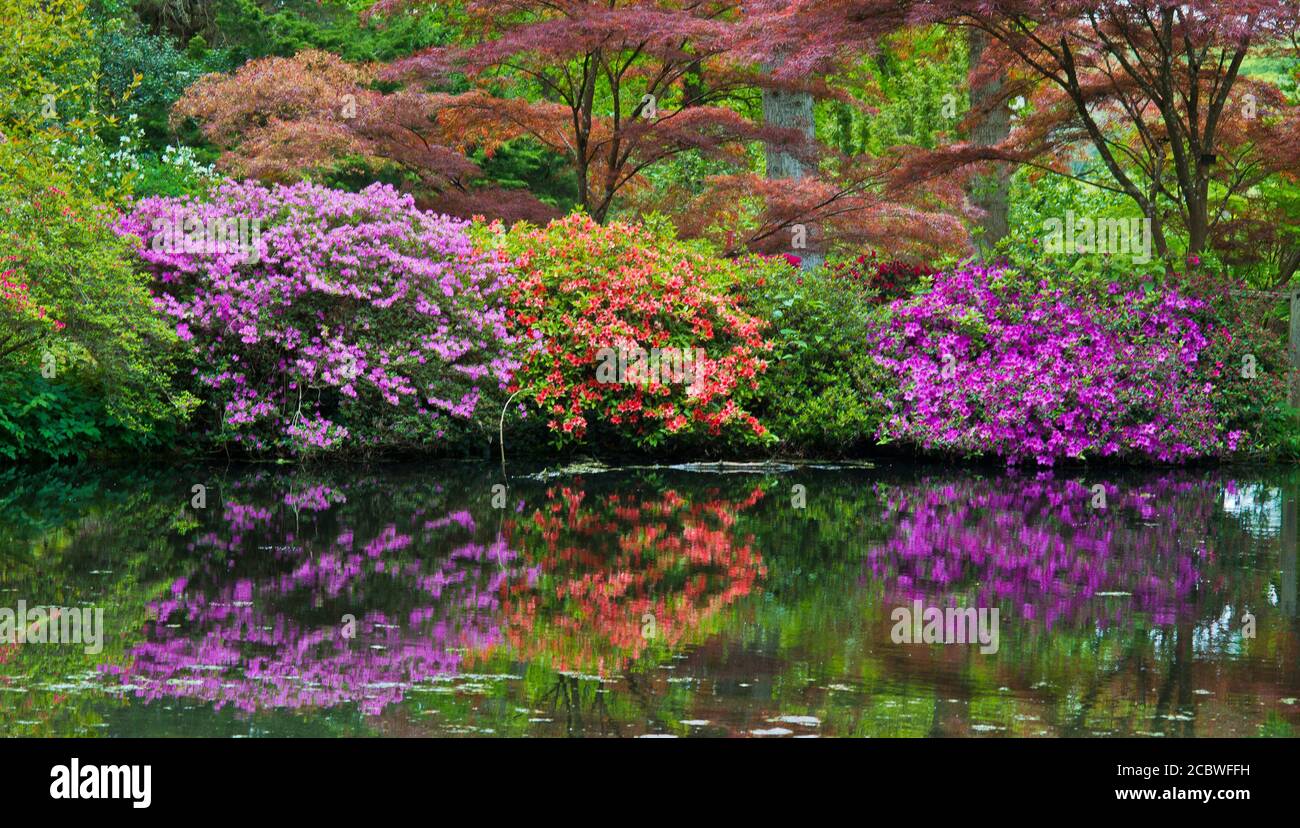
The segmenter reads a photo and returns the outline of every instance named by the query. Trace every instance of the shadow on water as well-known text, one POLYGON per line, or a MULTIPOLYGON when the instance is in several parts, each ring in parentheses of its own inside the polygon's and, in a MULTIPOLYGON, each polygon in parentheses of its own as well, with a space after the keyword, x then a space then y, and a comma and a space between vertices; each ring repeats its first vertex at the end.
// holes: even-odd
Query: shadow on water
POLYGON ((1300 720, 1300 631, 1296 618, 1296 518, 1300 474, 1264 469, 1019 476, 941 468, 802 469, 790 474, 714 474, 644 469, 514 483, 503 491, 491 466, 450 465, 433 467, 51 470, 0 472, 0 733, 7 735, 937 735, 1293 735, 1300 720), (972 643, 895 643, 896 611, 918 607, 998 609, 997 651, 972 643), (103 648, 6 639, 2 615, 24 605, 104 609, 103 648), (197 484, 207 487, 204 509, 192 505, 197 484))

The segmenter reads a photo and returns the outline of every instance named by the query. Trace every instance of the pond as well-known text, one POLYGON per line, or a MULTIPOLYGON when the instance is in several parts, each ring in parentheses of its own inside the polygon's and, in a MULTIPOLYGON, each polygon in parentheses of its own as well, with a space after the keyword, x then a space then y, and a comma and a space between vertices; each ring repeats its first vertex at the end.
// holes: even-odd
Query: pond
POLYGON ((1300 473, 1268 469, 1070 470, 1047 474, 911 465, 704 470, 656 467, 512 477, 507 488, 492 466, 433 462, 422 466, 324 467, 253 466, 0 471, 0 681, 0 734, 30 736, 948 736, 1294 736, 1300 721, 1300 626, 1297 621, 1296 507, 1300 473), (984 638, 954 641, 949 626, 930 638, 929 609, 975 609, 984 638), (87 622, 78 640, 65 624, 75 609, 87 622))

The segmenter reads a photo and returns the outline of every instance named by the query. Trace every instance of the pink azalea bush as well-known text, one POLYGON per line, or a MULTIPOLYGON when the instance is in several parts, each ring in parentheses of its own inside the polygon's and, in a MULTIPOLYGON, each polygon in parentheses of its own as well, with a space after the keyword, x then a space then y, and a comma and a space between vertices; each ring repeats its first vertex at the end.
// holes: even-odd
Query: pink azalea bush
POLYGON ((250 451, 312 451, 436 446, 448 437, 449 423, 469 421, 484 395, 502 390, 515 368, 503 301, 511 280, 508 261, 499 254, 474 249, 466 222, 418 210, 410 197, 379 183, 353 194, 303 182, 290 186, 227 182, 206 203, 180 197, 142 199, 118 224, 119 232, 140 237, 139 258, 154 277, 157 307, 174 321, 176 333, 192 347, 197 381, 214 411, 213 440, 250 451), (232 229, 242 220, 247 231, 238 244, 186 239, 190 230, 229 222, 232 229))
POLYGON ((1226 428, 1216 415, 1213 396, 1220 371, 1206 356, 1216 332, 1205 303, 1172 289, 1125 289, 1114 283, 1101 293, 1030 284, 998 268, 973 267, 934 275, 931 291, 892 303, 868 331, 869 354, 898 384, 879 395, 887 413, 878 430, 877 438, 969 455, 992 453, 1014 464, 1030 462, 1048 466, 1063 458, 1125 457, 1174 462, 1235 451, 1244 434, 1226 428))

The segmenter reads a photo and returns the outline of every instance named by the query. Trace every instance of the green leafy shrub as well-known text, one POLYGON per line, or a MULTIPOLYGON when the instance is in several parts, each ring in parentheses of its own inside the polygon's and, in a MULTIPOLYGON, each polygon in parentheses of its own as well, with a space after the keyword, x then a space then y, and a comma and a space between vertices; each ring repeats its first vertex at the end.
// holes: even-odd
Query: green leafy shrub
POLYGON ((1203 275, 1177 277, 1187 291, 1204 298, 1216 331, 1205 354, 1206 368, 1215 383, 1214 408, 1224 430, 1241 432, 1248 436, 1239 447, 1240 452, 1263 459, 1297 456, 1300 452, 1300 423, 1296 410, 1287 404, 1288 361, 1285 322, 1271 317, 1278 300, 1223 290, 1223 278, 1203 275))
POLYGON ((89 136, 100 124, 94 106, 97 95, 95 77, 98 67, 94 45, 94 35, 83 0, 0 0, 0 31, 4 32, 0 48, 0 129, 10 138, 42 133, 73 132, 89 136))
POLYGON ((825 269, 808 274, 776 256, 751 270, 743 287, 747 307, 759 317, 770 321, 774 349, 768 369, 760 378, 755 413, 777 436, 783 449, 795 453, 843 453, 870 444, 881 416, 872 391, 884 376, 864 354, 867 324, 875 301, 872 292, 859 281, 836 279, 825 269))
POLYGON ((98 379, 80 372, 53 379, 46 379, 35 365, 26 369, 0 369, 0 457, 11 461, 30 460, 85 460, 97 456, 126 454, 159 447, 175 438, 174 430, 162 423, 157 430, 143 431, 126 427, 105 407, 106 390, 98 379))
MULTIPOLYGON (((135 115, 143 131, 144 147, 159 153, 169 141, 168 115, 172 105, 189 85, 206 72, 217 68, 177 50, 168 38, 150 34, 141 27, 128 22, 114 21, 115 25, 106 28, 96 39, 99 67, 98 87, 103 98, 113 104, 114 112, 123 123, 131 115, 135 115)), ((108 129, 105 136, 110 144, 116 144, 122 132, 108 129)))
POLYGON ((133 271, 129 262, 130 241, 119 237, 112 229, 113 214, 69 176, 54 169, 47 155, 18 140, 0 144, 0 245, 9 282, 26 286, 25 305, 38 307, 57 324, 25 327, 19 336, 11 337, 20 314, 30 323, 31 313, 0 297, 0 335, 9 341, 0 347, 0 369, 42 371, 52 380, 73 372, 92 378, 102 390, 104 412, 129 431, 145 432, 163 422, 187 415, 196 402, 186 394, 173 394, 169 381, 175 373, 179 344, 170 326, 155 312, 146 277, 133 271))

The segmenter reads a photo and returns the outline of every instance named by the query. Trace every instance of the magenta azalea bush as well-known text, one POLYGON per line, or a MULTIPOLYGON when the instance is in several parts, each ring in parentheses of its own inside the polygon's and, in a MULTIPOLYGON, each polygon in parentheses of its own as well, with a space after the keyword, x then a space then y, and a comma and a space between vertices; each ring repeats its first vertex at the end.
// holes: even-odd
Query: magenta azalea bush
POLYGON ((411 197, 379 183, 353 194, 306 183, 289 186, 229 182, 206 203, 184 198, 153 198, 140 201, 119 223, 119 232, 140 237, 139 256, 154 278, 158 308, 173 320, 177 334, 192 345, 197 380, 214 411, 213 439, 250 451, 368 449, 438 446, 452 426, 472 418, 483 395, 502 390, 516 366, 505 318, 505 293, 510 283, 509 262, 498 254, 474 250, 466 222, 417 210, 411 197))
POLYGON ((870 355, 898 384, 879 395, 886 412, 877 435, 880 440, 910 443, 926 449, 969 454, 997 454, 1011 463, 1031 462, 1046 466, 1065 458, 1125 457, 1174 462, 1233 451, 1244 434, 1226 429, 1216 415, 1213 394, 1221 369, 1205 357, 1213 336, 1217 335, 1204 302, 1180 294, 1173 288, 1126 290, 1113 283, 1102 295, 1026 283, 1001 269, 975 267, 934 275, 930 292, 893 302, 868 330, 870 355))

